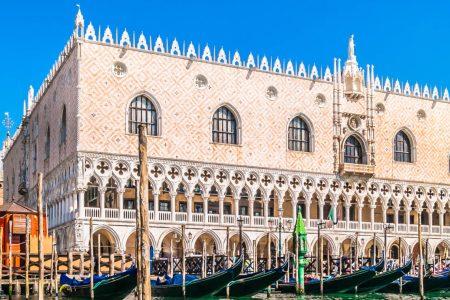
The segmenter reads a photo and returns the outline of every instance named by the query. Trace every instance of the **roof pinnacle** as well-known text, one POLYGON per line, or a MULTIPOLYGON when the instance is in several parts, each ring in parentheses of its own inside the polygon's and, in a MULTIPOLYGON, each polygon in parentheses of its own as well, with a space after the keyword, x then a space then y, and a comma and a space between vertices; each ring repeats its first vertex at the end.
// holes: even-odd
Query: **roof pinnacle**
POLYGON ((80 5, 78 4, 75 5, 78 7, 78 10, 75 21, 75 27, 83 28, 84 26, 84 18, 82 14, 80 5))

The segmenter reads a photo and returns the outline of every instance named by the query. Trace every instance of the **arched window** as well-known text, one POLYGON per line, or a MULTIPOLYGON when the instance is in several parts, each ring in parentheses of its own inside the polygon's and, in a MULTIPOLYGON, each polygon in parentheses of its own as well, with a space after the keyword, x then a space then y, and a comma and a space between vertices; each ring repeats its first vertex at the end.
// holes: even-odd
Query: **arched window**
POLYGON ((307 152, 311 151, 310 146, 310 130, 307 124, 302 118, 297 116, 290 122, 288 130, 288 149, 296 151, 303 151, 307 152))
POLYGON ((347 139, 344 146, 344 163, 362 164, 363 162, 363 150, 361 145, 357 138, 353 136, 351 136, 347 138, 347 139))
POLYGON ((105 199, 105 208, 118 208, 118 199, 117 186, 116 182, 113 178, 109 178, 107 186, 106 184, 105 199))
POLYGON ((411 144, 410 140, 407 135, 403 131, 399 131, 396 135, 394 141, 394 159, 395 161, 404 162, 412 162, 411 149, 411 144))
POLYGON ((213 116, 212 133, 212 138, 213 142, 219 143, 234 144, 238 144, 238 132, 236 119, 233 113, 226 107, 222 106, 216 110, 213 116))
POLYGON ((85 194, 85 207, 100 207, 99 198, 99 190, 98 192, 99 185, 95 177, 91 177, 90 181, 88 182, 87 187, 85 194))
POLYGON ((149 135, 158 136, 158 117, 157 112, 154 105, 151 100, 146 97, 141 95, 136 97, 131 103, 129 107, 128 124, 128 132, 134 134, 138 134, 139 132, 138 126, 141 124, 147 125, 147 134, 149 135))
POLYGON ((45 159, 49 159, 50 157, 50 148, 51 144, 50 129, 50 125, 49 127, 48 125, 46 134, 45 149, 45 159))
POLYGON ((60 144, 64 144, 66 141, 67 130, 66 111, 66 107, 64 104, 63 108, 61 120, 60 135, 60 144))

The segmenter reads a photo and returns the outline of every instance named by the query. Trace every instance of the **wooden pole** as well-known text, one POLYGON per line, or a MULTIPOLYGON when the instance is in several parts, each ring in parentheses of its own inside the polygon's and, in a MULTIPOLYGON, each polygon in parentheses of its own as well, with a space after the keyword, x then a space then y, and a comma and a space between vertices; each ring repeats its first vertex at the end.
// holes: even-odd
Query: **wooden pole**
POLYGON ((3 227, 0 227, 0 289, 1 289, 3 282, 3 248, 3 227))
POLYGON ((89 220, 90 243, 90 298, 93 299, 94 299, 94 270, 95 266, 94 261, 94 245, 93 226, 93 221, 92 216, 89 220))
MULTIPOLYGON (((271 239, 270 232, 269 230, 267 238, 268 242, 267 247, 268 254, 267 259, 267 270, 270 270, 271 268, 271 239)), ((271 293, 271 288, 270 284, 267 288, 267 296, 270 297, 271 293)))
POLYGON ((140 184, 139 186, 138 181, 136 181, 136 196, 137 194, 136 203, 136 231, 135 252, 135 256, 137 272, 137 276, 136 293, 138 300, 142 300, 142 292, 141 294, 142 286, 141 287, 142 279, 142 264, 141 259, 142 255, 141 252, 142 250, 140 246, 141 244, 142 231, 141 231, 140 208, 140 204, 139 206, 140 200, 139 201, 140 194, 139 190, 140 188, 140 184))
POLYGON ((13 286, 12 288, 13 281, 13 268, 12 249, 12 220, 9 220, 9 245, 8 249, 9 265, 9 296, 11 297, 13 293, 13 286))
POLYGON ((424 278, 423 269, 423 261, 422 236, 421 217, 421 212, 419 212, 418 215, 418 225, 419 253, 419 295, 421 299, 424 299, 424 287, 423 276, 424 278))
POLYGON ((372 256, 373 254, 372 261, 372 265, 375 265, 376 263, 376 253, 377 255, 376 246, 376 234, 374 231, 373 240, 373 247, 372 256))
POLYGON ((173 277, 173 238, 171 238, 170 243, 170 255, 169 268, 170 266, 169 272, 169 276, 172 277, 173 277))
POLYGON ((58 261, 57 244, 57 239, 55 233, 55 231, 53 231, 53 242, 54 260, 54 279, 55 293, 57 299, 59 290, 58 285, 58 261))
POLYGON ((97 235, 97 267, 98 265, 97 274, 100 275, 101 275, 101 261, 102 257, 101 248, 101 237, 100 233, 98 234, 97 235))
POLYGON ((322 262, 323 254, 323 239, 324 238, 320 237, 320 244, 319 263, 320 281, 320 292, 322 296, 323 294, 323 272, 322 268, 323 266, 322 262))
POLYGON ((141 239, 139 247, 141 248, 141 282, 142 290, 140 290, 143 300, 147 300, 151 299, 150 276, 150 243, 149 214, 148 191, 148 173, 147 126, 143 124, 139 124, 139 151, 140 173, 140 186, 139 195, 140 193, 139 202, 140 210, 139 217, 140 221, 141 239))
POLYGON ((358 245, 358 232, 356 233, 355 242, 355 271, 357 271, 359 267, 359 254, 358 250, 359 252, 358 245))
POLYGON ((29 254, 30 250, 30 219, 27 215, 26 220, 26 243, 25 248, 26 252, 25 263, 25 298, 28 300, 29 298, 29 268, 30 258, 29 254))
POLYGON ((204 239, 202 242, 202 278, 205 278, 206 276, 206 244, 204 239))
POLYGON ((229 235, 229 228, 227 225, 226 232, 226 268, 229 268, 229 239, 230 238, 229 235))
POLYGON ((44 259, 43 242, 44 238, 43 233, 44 224, 43 215, 42 196, 43 184, 43 173, 38 173, 37 196, 38 221, 38 236, 39 234, 38 243, 39 270, 38 293, 38 300, 44 300, 44 259))
MULTIPOLYGON (((399 236, 398 240, 399 250, 399 255, 398 257, 399 267, 403 266, 402 265, 402 261, 401 244, 401 239, 399 236)), ((401 295, 402 293, 402 285, 403 285, 402 281, 402 277, 400 277, 399 280, 400 284, 399 285, 399 291, 401 295)))
POLYGON ((53 273, 54 275, 54 246, 53 248, 54 242, 54 230, 52 233, 51 255, 50 268, 50 286, 49 284, 47 290, 51 295, 53 294, 54 282, 53 273))
POLYGON ((185 224, 181 225, 182 233, 181 239, 182 257, 182 289, 183 299, 186 295, 186 291, 185 289, 186 281, 185 283, 186 271, 185 252, 185 247, 184 243, 185 239, 185 224))

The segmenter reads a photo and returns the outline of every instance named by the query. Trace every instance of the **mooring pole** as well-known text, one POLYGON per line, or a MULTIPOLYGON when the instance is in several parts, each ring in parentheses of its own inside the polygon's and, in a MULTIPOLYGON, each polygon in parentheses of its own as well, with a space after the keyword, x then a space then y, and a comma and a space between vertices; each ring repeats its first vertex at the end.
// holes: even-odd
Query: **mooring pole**
MULTIPOLYGON (((135 184, 136 188, 136 196, 137 194, 136 201, 136 229, 135 233, 136 237, 135 244, 135 257, 137 272, 136 294, 138 300, 142 300, 142 292, 141 294, 142 286, 141 287, 142 280, 142 267, 141 256, 142 258, 141 252, 142 250, 140 246, 141 244, 141 240, 142 232, 141 227, 139 197, 140 197, 140 185, 138 179, 135 184)), ((140 169, 138 172, 140 173, 140 169)))
POLYGON ((142 290, 140 290, 143 300, 147 300, 151 299, 150 276, 150 243, 149 214, 148 191, 148 163, 147 132, 147 126, 143 124, 139 124, 139 152, 140 174, 140 185, 139 196, 140 214, 139 214, 141 229, 141 245, 138 246, 141 248, 141 280, 142 290))
POLYGON ((9 245, 8 249, 9 263, 9 297, 11 297, 13 293, 13 286, 12 288, 13 280, 13 268, 12 249, 12 220, 9 220, 9 245))
POLYGON ((57 240, 56 235, 54 230, 53 232, 53 239, 54 263, 54 278, 55 294, 57 299, 58 297, 59 290, 58 285, 58 261, 57 244, 57 240))
POLYGON ((372 261, 372 265, 375 265, 376 263, 376 252, 377 254, 376 249, 376 234, 374 231, 373 240, 373 247, 372 256, 373 254, 372 261))
POLYGON ((359 267, 359 254, 358 249, 359 251, 358 246, 358 234, 360 233, 356 232, 355 241, 355 271, 357 271, 359 267))
MULTIPOLYGON (((399 248, 398 246, 399 250, 398 257, 399 267, 403 266, 402 265, 402 261, 401 244, 401 239, 399 236, 398 240, 399 248)), ((400 277, 399 280, 399 291, 401 295, 402 293, 402 277, 400 277)))
POLYGON ((227 225, 226 232, 226 267, 228 270, 229 266, 229 238, 230 238, 229 236, 230 232, 228 231, 230 230, 228 226, 227 225))
POLYGON ((93 221, 92 216, 89 220, 89 224, 90 244, 90 299, 94 299, 94 270, 95 266, 94 261, 95 257, 94 254, 94 244, 93 225, 93 221))
POLYGON ((38 300, 44 300, 44 261, 43 240, 44 239, 43 232, 44 223, 43 216, 42 196, 43 184, 43 173, 38 173, 37 196, 38 221, 38 247, 39 269, 38 294, 38 300))
POLYGON ((2 287, 3 281, 3 247, 3 227, 0 227, 0 287, 2 287))
POLYGON ((26 241, 25 248, 26 252, 25 263, 25 298, 28 300, 29 298, 29 265, 30 259, 29 255, 30 249, 30 219, 27 215, 26 220, 26 241))
POLYGON ((419 211, 418 214, 418 229, 419 249, 419 293, 420 299, 424 299, 424 289, 423 276, 424 278, 423 269, 423 259, 422 238, 422 234, 421 215, 421 211, 419 211))
POLYGON ((182 290, 183 298, 185 298, 186 294, 185 286, 186 284, 185 280, 186 274, 185 252, 185 244, 184 246, 185 238, 185 224, 181 225, 182 233, 181 237, 182 253, 182 290))
POLYGON ((101 275, 101 261, 102 257, 101 250, 101 237, 100 233, 98 234, 97 235, 97 267, 98 265, 97 274, 100 275, 101 275))

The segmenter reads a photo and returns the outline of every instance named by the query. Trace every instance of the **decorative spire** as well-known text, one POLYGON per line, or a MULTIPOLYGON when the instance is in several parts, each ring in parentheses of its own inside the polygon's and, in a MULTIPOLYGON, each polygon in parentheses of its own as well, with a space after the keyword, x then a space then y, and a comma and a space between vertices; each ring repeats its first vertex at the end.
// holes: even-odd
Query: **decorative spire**
POLYGON ((27 107, 28 105, 28 110, 31 110, 31 108, 33 104, 34 94, 34 90, 32 86, 32 85, 29 86, 28 95, 28 102, 27 107))
POLYGON ((76 4, 76 5, 78 8, 78 10, 75 21, 75 27, 78 28, 83 28, 84 26, 84 18, 81 12, 81 9, 79 4, 76 4))
POLYGON ((24 100, 23 103, 23 117, 26 117, 27 113, 27 109, 26 100, 24 100))

